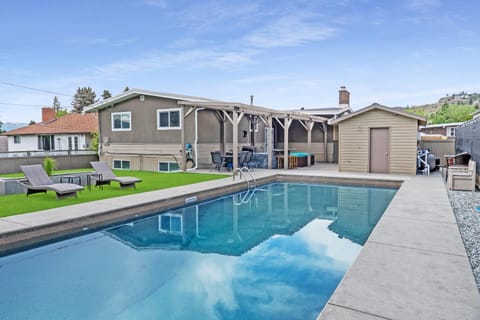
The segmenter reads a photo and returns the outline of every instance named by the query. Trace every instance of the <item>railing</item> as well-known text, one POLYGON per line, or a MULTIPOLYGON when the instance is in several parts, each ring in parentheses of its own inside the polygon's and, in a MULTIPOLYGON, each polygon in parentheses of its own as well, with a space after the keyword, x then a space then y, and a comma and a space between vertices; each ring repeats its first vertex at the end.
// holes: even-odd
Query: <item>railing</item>
POLYGON ((247 191, 243 192, 240 192, 237 197, 234 194, 233 201, 235 205, 239 205, 244 204, 249 202, 253 196, 256 190, 256 182, 255 178, 251 172, 247 167, 242 167, 240 168, 236 168, 233 172, 233 180, 235 180, 235 175, 239 174, 241 178, 245 179, 245 180, 247 184, 247 191))
POLYGON ((47 151, 41 150, 43 151, 18 151, 0 152, 0 158, 4 158, 33 157, 61 156, 84 155, 94 155, 98 153, 93 150, 51 150, 47 151))

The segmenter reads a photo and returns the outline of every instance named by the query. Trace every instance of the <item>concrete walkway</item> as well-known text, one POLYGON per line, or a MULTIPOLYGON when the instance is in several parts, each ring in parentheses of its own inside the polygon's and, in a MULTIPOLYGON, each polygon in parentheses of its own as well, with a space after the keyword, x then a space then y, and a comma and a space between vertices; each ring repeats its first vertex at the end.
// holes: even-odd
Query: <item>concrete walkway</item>
POLYGON ((337 289, 318 319, 473 319, 480 319, 480 297, 454 216, 441 175, 417 176, 405 181, 374 230, 357 259, 337 289))
MULTIPOLYGON (((357 180, 366 184, 373 181, 404 181, 402 185, 351 268, 320 315, 320 319, 480 319, 480 298, 448 198, 441 175, 406 177, 402 176, 337 173, 335 165, 291 170, 254 170, 256 179, 271 180, 280 175, 300 176, 357 180)), ((122 197, 81 204, 73 206, 8 217, 0 219, 0 248, 9 246, 8 239, 21 238, 26 232, 41 233, 46 237, 55 232, 65 233, 79 231, 86 226, 105 222, 102 217, 111 216, 113 212, 119 220, 134 216, 140 207, 145 212, 154 208, 181 205, 189 197, 199 194, 225 193, 241 187, 241 181, 230 178, 122 197)))

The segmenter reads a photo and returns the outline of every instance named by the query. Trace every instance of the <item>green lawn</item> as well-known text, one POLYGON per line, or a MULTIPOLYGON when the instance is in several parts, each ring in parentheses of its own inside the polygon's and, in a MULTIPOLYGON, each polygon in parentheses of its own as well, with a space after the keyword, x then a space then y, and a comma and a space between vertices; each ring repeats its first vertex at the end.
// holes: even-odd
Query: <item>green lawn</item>
MULTIPOLYGON (((26 194, 20 194, 0 196, 0 217, 4 217, 24 213, 65 206, 127 195, 162 189, 205 181, 215 180, 227 177, 227 175, 196 173, 187 173, 183 172, 175 173, 164 173, 140 171, 134 171, 114 170, 116 176, 134 176, 142 179, 142 183, 137 183, 136 189, 131 188, 121 189, 118 183, 112 182, 111 186, 106 186, 102 189, 93 187, 90 192, 86 187, 84 191, 78 193, 78 198, 70 198, 57 200, 54 191, 48 191, 47 194, 42 193, 30 195, 27 199, 26 194)), ((15 175, 8 175, 8 177, 24 177, 20 174, 15 175)), ((55 175, 61 171, 54 171, 55 175)), ((2 177, 7 177, 7 175, 2 175, 2 177)), ((77 173, 82 170, 76 170, 77 173)))

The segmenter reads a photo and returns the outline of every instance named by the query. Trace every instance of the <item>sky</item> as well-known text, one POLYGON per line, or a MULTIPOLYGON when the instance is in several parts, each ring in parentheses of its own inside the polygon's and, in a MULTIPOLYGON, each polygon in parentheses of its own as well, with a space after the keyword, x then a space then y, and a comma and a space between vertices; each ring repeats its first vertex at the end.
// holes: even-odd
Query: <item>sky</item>
POLYGON ((480 92, 480 24, 478 18, 480 1, 414 0, 237 0, 97 0, 69 1, 41 0, 1 0, 0 16, 0 122, 41 122, 41 106, 52 106, 54 96, 58 97, 62 107, 71 110, 72 97, 78 87, 92 86, 99 99, 105 88, 114 95, 122 92, 125 87, 190 95, 235 102, 250 103, 250 95, 254 95, 255 105, 277 109, 289 109, 331 107, 338 105, 338 89, 343 85, 350 91, 352 108, 356 110, 376 102, 391 107, 433 103, 448 93, 465 92, 480 92))

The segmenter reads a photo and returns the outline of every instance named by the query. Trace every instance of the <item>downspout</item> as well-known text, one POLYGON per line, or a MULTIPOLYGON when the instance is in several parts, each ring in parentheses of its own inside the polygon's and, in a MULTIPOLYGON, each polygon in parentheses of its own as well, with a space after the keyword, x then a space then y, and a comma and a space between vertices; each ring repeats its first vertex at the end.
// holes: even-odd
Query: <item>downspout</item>
POLYGON ((195 137, 193 147, 194 147, 195 157, 195 164, 192 168, 188 169, 187 170, 187 171, 196 170, 198 166, 198 111, 201 111, 205 109, 206 108, 198 108, 196 109, 195 110, 195 137))

